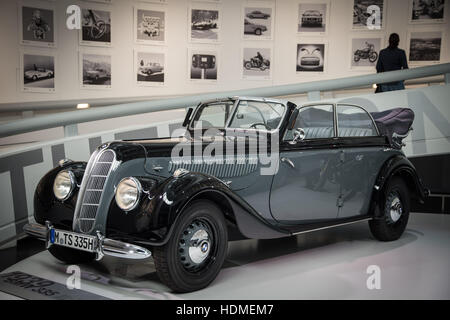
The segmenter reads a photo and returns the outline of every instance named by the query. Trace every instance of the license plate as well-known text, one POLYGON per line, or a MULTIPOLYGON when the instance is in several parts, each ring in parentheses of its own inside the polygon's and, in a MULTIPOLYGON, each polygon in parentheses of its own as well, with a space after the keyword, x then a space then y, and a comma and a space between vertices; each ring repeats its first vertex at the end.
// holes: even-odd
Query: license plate
POLYGON ((49 240, 51 244, 58 245, 71 248, 85 251, 90 252, 95 252, 97 243, 97 238, 94 236, 87 235, 71 232, 60 230, 55 229, 51 229, 50 232, 49 240))

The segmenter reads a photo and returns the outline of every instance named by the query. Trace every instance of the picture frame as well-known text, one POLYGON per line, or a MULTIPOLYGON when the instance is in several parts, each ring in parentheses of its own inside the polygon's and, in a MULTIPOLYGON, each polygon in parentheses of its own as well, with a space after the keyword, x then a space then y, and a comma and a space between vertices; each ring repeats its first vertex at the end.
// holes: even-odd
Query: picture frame
POLYGON ((82 0, 85 2, 93 2, 105 4, 112 4, 114 0, 82 0))
POLYGON ((22 45, 42 47, 53 48, 57 48, 57 34, 55 8, 53 3, 39 3, 39 5, 30 4, 21 1, 18 6, 19 26, 19 43, 22 45))
POLYGON ((197 47, 195 48, 188 48, 188 78, 191 82, 209 84, 214 84, 218 82, 219 78, 220 63, 219 50, 213 47, 197 47))
POLYGON ((79 50, 79 81, 81 89, 112 89, 112 55, 108 52, 104 51, 84 50, 79 50))
POLYGON ((274 35, 275 13, 275 2, 259 1, 248 1, 243 3, 242 9, 241 28, 242 40, 273 40, 274 35))
POLYGON ((442 50, 447 34, 443 29, 424 28, 422 29, 416 29, 408 31, 407 40, 407 48, 406 53, 409 66, 422 66, 436 64, 440 63, 442 58, 442 50))
POLYGON ((85 6, 81 7, 82 23, 79 32, 79 42, 80 46, 112 47, 112 12, 109 8, 101 7, 95 5, 93 6, 85 6))
POLYGON ((328 33, 328 28, 330 19, 329 14, 331 11, 331 2, 328 0, 317 1, 307 0, 302 0, 295 3, 296 7, 295 9, 297 13, 297 19, 295 24, 296 30, 298 36, 326 36, 328 33))
POLYGON ((349 38, 349 53, 348 57, 349 69, 353 71, 376 71, 376 66, 379 56, 380 51, 386 47, 384 33, 358 33, 356 34, 352 34, 349 38))
POLYGON ((321 39, 305 39, 302 41, 297 41, 296 46, 296 74, 302 74, 321 75, 326 74, 327 70, 328 56, 328 42, 321 39))
POLYGON ((28 48, 20 50, 20 87, 22 92, 45 93, 57 93, 57 83, 56 79, 57 73, 57 57, 54 51, 43 49, 35 49, 28 48))
POLYGON ((447 21, 446 13, 449 0, 435 0, 427 5, 426 1, 410 0, 409 3, 409 24, 439 24, 446 23, 447 21))
POLYGON ((188 41, 192 43, 199 43, 218 44, 221 40, 221 25, 222 13, 221 7, 218 3, 206 2, 191 2, 188 8, 188 41))
POLYGON ((166 31, 167 19, 167 13, 165 7, 150 5, 141 6, 133 6, 133 18, 134 42, 139 45, 165 45, 167 35, 166 31))
POLYGON ((146 48, 134 48, 134 77, 136 86, 141 87, 153 87, 155 86, 160 87, 165 85, 167 81, 167 76, 166 72, 167 66, 167 54, 166 50, 162 50, 159 48, 150 49, 146 48))
POLYGON ((242 79, 247 80, 272 80, 272 74, 273 50, 272 46, 263 45, 259 46, 255 45, 247 45, 242 46, 241 55, 243 63, 241 68, 242 70, 242 79), (260 53, 260 56, 257 54, 260 53))
MULTIPOLYGON (((387 0, 353 0, 353 16, 352 25, 351 29, 355 31, 367 31, 372 32, 385 30, 386 26, 386 16, 387 0), (372 16, 367 10, 371 5, 374 5, 380 7, 380 26, 378 27, 374 26, 373 28, 368 27, 367 22, 368 18, 372 16)), ((376 22, 376 18, 374 21, 376 22)))

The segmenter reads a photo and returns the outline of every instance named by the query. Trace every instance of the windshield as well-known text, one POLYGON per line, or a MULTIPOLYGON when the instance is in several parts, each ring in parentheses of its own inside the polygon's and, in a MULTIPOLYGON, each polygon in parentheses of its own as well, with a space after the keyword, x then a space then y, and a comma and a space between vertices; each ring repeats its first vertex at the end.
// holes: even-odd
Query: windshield
MULTIPOLYGON (((285 110, 285 106, 279 103, 256 101, 240 100, 236 110, 233 114, 233 118, 230 122, 228 128, 257 129, 272 130, 278 127, 285 110)), ((191 126, 196 129, 221 128, 225 128, 231 115, 232 109, 235 101, 231 100, 227 101, 215 102, 201 105, 196 113, 191 126)))
POLYGON ((251 101, 241 100, 239 104, 232 120, 230 123, 229 127, 234 128, 257 129, 273 130, 278 127, 284 113, 285 106, 279 103, 256 101, 251 101))

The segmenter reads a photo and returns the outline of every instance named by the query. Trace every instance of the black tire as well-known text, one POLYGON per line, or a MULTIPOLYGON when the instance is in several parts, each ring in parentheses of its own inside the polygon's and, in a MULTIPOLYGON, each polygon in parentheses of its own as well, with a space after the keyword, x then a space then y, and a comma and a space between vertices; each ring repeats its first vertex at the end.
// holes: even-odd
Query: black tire
POLYGON ((381 213, 380 217, 369 221, 369 226, 372 234, 378 241, 393 241, 399 239, 403 233, 408 222, 410 209, 410 198, 408 189, 403 180, 398 177, 393 177, 388 183, 388 184, 384 190, 383 200, 379 206, 381 213))
POLYGON ((245 61, 244 65, 245 69, 250 70, 252 67, 252 63, 249 61, 245 61))
POLYGON ((48 250, 55 258, 67 264, 74 264, 87 263, 93 261, 95 258, 95 253, 86 252, 74 249, 64 247, 56 245, 52 245, 48 250))
POLYGON ((258 36, 262 34, 262 30, 258 28, 258 29, 255 30, 255 35, 259 35, 258 36))
MULTIPOLYGON (((166 245, 153 248, 153 253, 156 269, 158 276, 162 282, 176 292, 192 292, 203 288, 207 286, 215 279, 221 268, 226 257, 228 245, 228 237, 226 223, 223 215, 220 209, 212 202, 205 200, 198 200, 189 205, 182 213, 169 241, 166 245), (208 252, 204 253, 204 241, 202 238, 196 247, 204 254, 202 261, 196 264, 192 259, 191 251, 187 250, 188 242, 192 242, 194 235, 198 234, 201 230, 205 230, 208 236, 206 239, 211 241, 206 245, 208 252)), ((191 244, 188 249, 194 248, 191 244)))

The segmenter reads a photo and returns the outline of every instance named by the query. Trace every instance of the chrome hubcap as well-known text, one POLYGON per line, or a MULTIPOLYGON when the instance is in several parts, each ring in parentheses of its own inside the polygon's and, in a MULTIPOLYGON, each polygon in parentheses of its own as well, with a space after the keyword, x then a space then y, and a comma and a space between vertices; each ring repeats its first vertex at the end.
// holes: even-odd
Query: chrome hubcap
POLYGON ((403 212, 402 204, 400 198, 396 195, 392 195, 390 198, 390 203, 389 208, 390 220, 395 223, 396 222, 399 220, 403 212))
POLYGON ((195 220, 184 230, 179 243, 179 254, 181 262, 187 270, 195 271, 201 268, 205 264, 207 259, 210 255, 212 240, 210 236, 211 232, 208 226, 203 222, 199 220, 195 220))

